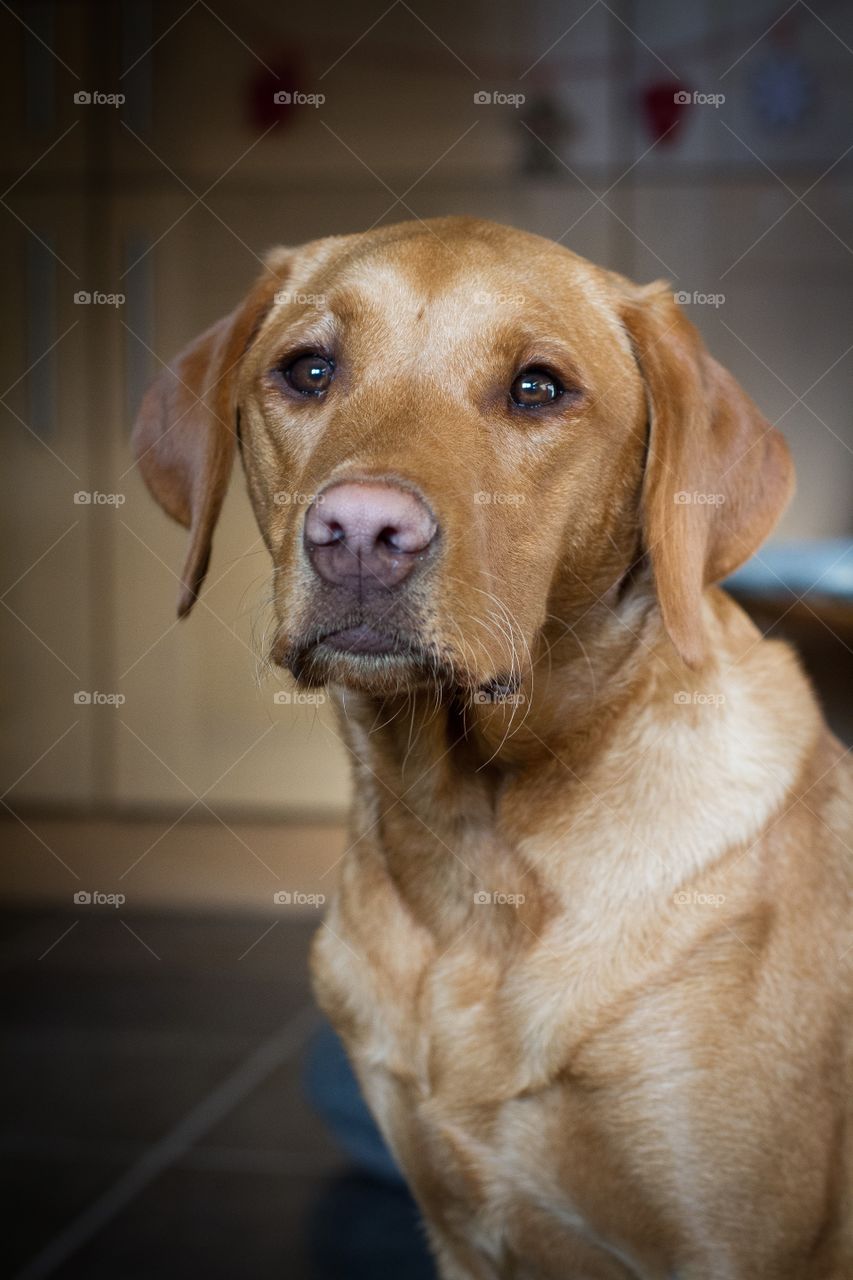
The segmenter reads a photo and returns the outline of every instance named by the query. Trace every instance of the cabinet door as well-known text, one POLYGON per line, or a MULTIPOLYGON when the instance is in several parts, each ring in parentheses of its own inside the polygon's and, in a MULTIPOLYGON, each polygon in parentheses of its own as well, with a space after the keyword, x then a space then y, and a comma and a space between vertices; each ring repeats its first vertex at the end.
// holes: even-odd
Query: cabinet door
POLYGON ((3 563, 4 713, 3 778, 10 805, 38 800, 52 805, 95 800, 108 780, 96 768, 104 759, 105 708, 92 695, 103 689, 98 661, 106 636, 97 629, 106 581, 96 575, 93 551, 109 513, 90 499, 101 482, 90 451, 91 396, 92 309, 74 297, 88 285, 85 209, 82 199, 57 194, 34 196, 15 191, 8 197, 17 217, 7 216, 2 241, 2 271, 5 282, 2 369, 4 435, 2 559, 3 563))

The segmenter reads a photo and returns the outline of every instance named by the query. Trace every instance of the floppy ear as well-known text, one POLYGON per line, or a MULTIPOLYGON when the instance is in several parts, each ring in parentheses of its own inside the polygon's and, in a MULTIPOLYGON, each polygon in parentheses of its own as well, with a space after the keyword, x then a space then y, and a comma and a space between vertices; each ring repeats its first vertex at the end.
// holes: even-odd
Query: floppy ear
POLYGON ((697 668, 704 659, 702 600, 705 586, 727 576, 760 546, 779 518, 793 492, 793 466, 783 436, 770 425, 734 379, 708 354, 697 331, 678 309, 668 286, 660 283, 636 290, 623 315, 646 384, 650 429, 642 498, 643 542, 651 563, 664 626, 686 664, 697 668))
POLYGON ((207 570, 214 527, 219 515, 232 468, 237 436, 236 380, 240 364, 283 279, 287 256, 285 251, 270 257, 267 268, 240 307, 202 334, 163 371, 145 394, 135 422, 132 439, 134 455, 150 491, 167 513, 191 531, 178 602, 178 617, 186 615, 194 604, 207 570))

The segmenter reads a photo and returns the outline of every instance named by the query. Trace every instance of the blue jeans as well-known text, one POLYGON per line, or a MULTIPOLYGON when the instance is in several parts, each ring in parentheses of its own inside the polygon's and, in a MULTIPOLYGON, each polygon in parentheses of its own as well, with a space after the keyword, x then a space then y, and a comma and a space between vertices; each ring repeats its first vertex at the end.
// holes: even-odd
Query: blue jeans
POLYGON ((323 1022, 309 1045, 304 1074, 306 1092, 311 1103, 322 1118, 340 1146, 360 1169, 375 1177, 401 1185, 404 1180, 364 1102, 356 1079, 341 1042, 329 1024, 323 1022))

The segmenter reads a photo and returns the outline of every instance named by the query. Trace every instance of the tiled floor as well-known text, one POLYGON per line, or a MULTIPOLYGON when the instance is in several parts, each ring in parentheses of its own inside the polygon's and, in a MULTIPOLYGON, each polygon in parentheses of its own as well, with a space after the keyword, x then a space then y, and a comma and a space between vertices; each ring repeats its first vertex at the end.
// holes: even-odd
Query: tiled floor
POLYGON ((281 924, 261 939, 269 921, 118 913, 87 908, 74 914, 23 912, 3 916, 0 953, 5 1019, 2 1095, 9 1109, 3 1128, 3 1274, 27 1280, 48 1276, 101 1280, 292 1278, 296 1280, 428 1280, 433 1275, 413 1206, 404 1192, 350 1169, 306 1103, 300 1081, 301 1057, 316 1020, 308 992, 306 953, 314 923, 281 924))

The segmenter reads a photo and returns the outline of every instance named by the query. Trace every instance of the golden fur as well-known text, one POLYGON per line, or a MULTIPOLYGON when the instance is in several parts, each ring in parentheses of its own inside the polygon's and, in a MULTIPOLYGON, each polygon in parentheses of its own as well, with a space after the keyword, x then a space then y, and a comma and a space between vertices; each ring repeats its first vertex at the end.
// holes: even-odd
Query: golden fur
POLYGON ((748 557, 767 535, 791 492, 791 468, 783 441, 705 348, 662 284, 641 288, 535 236, 471 219, 438 219, 277 251, 242 307, 196 342, 147 395, 136 429, 136 453, 154 496, 192 531, 179 609, 188 610, 200 586, 239 431, 250 494, 275 567, 276 657, 305 681, 330 685, 353 761, 357 795, 340 890, 312 952, 317 997, 344 1039, 367 1099, 422 1208, 443 1280, 848 1280, 853 1277, 852 998, 853 982, 853 781, 849 758, 827 730, 795 657, 783 644, 766 640, 715 583, 748 557), (336 481, 386 478, 417 489, 441 523, 441 554, 405 590, 388 597, 384 625, 417 647, 397 658, 331 654, 317 637, 335 620, 336 600, 320 591, 302 546, 303 502, 276 503, 281 489, 311 497, 336 481), (295 403, 270 374, 288 352, 323 347, 337 351, 336 381, 323 402, 295 403), (520 367, 546 363, 574 392, 542 415, 510 412, 505 391, 520 367))

